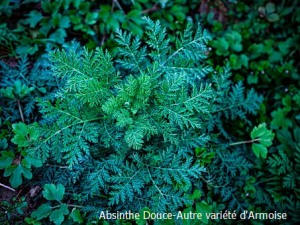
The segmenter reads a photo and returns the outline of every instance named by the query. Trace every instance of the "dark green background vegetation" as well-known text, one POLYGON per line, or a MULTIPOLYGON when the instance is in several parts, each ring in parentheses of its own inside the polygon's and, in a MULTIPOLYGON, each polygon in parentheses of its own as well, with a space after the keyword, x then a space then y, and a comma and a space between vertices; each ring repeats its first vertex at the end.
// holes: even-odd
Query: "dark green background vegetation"
MULTIPOLYGON (((289 216, 287 221, 258 220, 246 221, 250 224, 295 224, 300 221, 300 114, 299 69, 300 47, 300 8, 297 0, 284 1, 180 0, 128 0, 92 1, 70 0, 43 1, 29 0, 0 1, 0 164, 1 190, 0 222, 4 224, 107 224, 113 221, 96 220, 102 210, 177 211, 209 213, 222 211, 285 212, 289 216), (150 172, 141 173, 141 177, 146 177, 143 184, 138 178, 129 188, 117 174, 121 172, 132 178, 135 171, 143 171, 139 160, 155 167, 177 167, 187 170, 186 175, 174 171, 170 174, 150 172), (100 98, 80 96, 94 86, 86 81, 86 86, 70 86, 85 79, 78 73, 71 74, 62 63, 88 73, 95 78, 94 84, 108 90, 118 85, 112 92, 115 98, 110 99, 110 90, 100 98), (203 91, 203 100, 176 110, 178 115, 155 111, 157 107, 163 107, 165 101, 176 105, 196 96, 193 87, 199 95, 203 91), (150 179, 155 179, 160 190, 175 196, 162 203, 157 204, 156 183, 150 179), (105 132, 102 122, 89 122, 100 116, 107 119, 113 139, 100 135, 105 132), (77 151, 74 140, 84 128, 76 119, 86 122, 88 129, 77 151), (133 41, 117 29, 121 29, 141 38, 141 47, 148 46, 148 51, 142 54, 137 41, 133 41), (207 36, 197 29, 199 23, 209 34, 203 43, 196 40, 198 35, 207 36), (164 131, 157 131, 146 120, 150 114, 164 131), (118 71, 121 78, 105 81, 100 77, 118 71), (59 131, 63 134, 43 148, 39 146, 59 131), (89 56, 83 45, 90 51, 100 47, 109 51, 110 55, 99 50, 89 56), (167 77, 171 74, 184 73, 187 78, 184 82, 175 76, 167 77), (169 61, 168 57, 180 49, 187 50, 169 61), (160 96, 160 87, 167 87, 166 96, 160 96), (64 127, 75 123, 77 127, 61 132, 64 127), (130 195, 143 197, 144 201, 131 200, 130 195), (165 135, 170 139, 168 143, 159 139, 165 135), (174 129, 180 137, 170 138, 174 129), (138 62, 133 62, 132 53, 137 56, 138 62), (167 144, 175 148, 165 152, 167 144), (155 23, 147 22, 144 16, 148 17, 155 23), (177 149, 184 149, 183 154, 179 154, 177 149), (142 148, 155 142, 151 148, 142 148), (170 182, 162 180, 169 175, 170 182), (100 64, 94 68, 93 60, 100 64), (120 192, 121 187, 126 187, 126 191, 120 192), (201 119, 201 127, 196 121, 201 119), (184 164, 188 158, 190 165, 184 164), (213 83, 212 90, 207 86, 213 83)), ((201 220, 204 224, 243 223, 245 221, 215 221, 201 220)), ((117 220, 116 224, 146 224, 146 219, 136 221, 117 220)), ((157 224, 174 224, 176 221, 156 221, 157 224)), ((183 224, 199 224, 199 221, 185 220, 183 224)))

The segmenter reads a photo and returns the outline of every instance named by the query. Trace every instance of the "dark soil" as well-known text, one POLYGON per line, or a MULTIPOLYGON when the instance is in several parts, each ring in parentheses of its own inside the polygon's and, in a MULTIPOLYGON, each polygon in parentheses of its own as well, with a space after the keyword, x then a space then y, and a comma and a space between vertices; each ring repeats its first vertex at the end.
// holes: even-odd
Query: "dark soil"
MULTIPOLYGON (((41 189, 39 186, 31 187, 30 186, 26 187, 25 185, 21 185, 21 186, 13 191, 7 188, 1 187, 0 185, 0 225, 13 224, 20 222, 22 223, 26 217, 30 217, 31 213, 38 208, 38 206, 42 204, 37 198, 41 191, 41 189), (23 209, 24 214, 22 215, 17 214, 17 216, 13 214, 10 220, 5 216, 6 214, 4 206, 5 203, 10 203, 11 207, 12 206, 21 201, 20 199, 23 195, 24 196, 27 203, 27 207, 23 209), (13 200, 14 196, 17 199, 13 200)), ((10 187, 9 183, 7 178, 0 176, 1 180, 0 183, 9 187, 10 187)))

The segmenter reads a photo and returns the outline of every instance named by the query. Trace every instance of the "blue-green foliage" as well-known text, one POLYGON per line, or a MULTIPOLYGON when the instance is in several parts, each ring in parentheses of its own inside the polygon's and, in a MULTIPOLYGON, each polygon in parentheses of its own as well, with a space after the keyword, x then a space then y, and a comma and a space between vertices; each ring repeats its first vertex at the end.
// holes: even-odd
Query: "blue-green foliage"
MULTIPOLYGON (((206 65, 206 44, 210 37, 208 33, 199 26, 195 33, 190 24, 180 35, 173 46, 166 37, 166 32, 159 23, 146 18, 148 40, 143 44, 139 38, 121 30, 117 31, 117 40, 119 47, 118 58, 114 61, 108 52, 98 49, 90 52, 86 49, 71 48, 67 50, 56 50, 49 53, 49 57, 55 77, 66 81, 55 98, 47 101, 39 100, 40 111, 45 118, 39 129, 41 137, 29 150, 30 154, 52 164, 59 164, 67 168, 51 167, 42 169, 49 183, 65 183, 70 192, 81 194, 82 205, 87 206, 86 210, 95 212, 110 207, 114 210, 131 210, 138 211, 147 205, 154 211, 175 211, 181 206, 192 203, 184 193, 191 193, 200 182, 200 178, 207 170, 194 159, 194 148, 199 147, 210 148, 222 142, 223 137, 230 138, 222 121, 240 118, 246 121, 246 113, 255 113, 263 99, 252 90, 245 94, 242 83, 232 84, 228 79, 230 75, 229 67, 225 67, 220 73, 212 73, 213 69, 206 65)), ((246 160, 241 167, 250 168, 246 160)), ((228 172, 235 175, 233 169, 227 168, 228 172)))
POLYGON ((34 114, 34 110, 37 110, 35 97, 39 97, 43 99, 53 99, 55 93, 59 87, 62 81, 58 81, 52 74, 52 72, 50 69, 50 65, 48 59, 47 61, 44 54, 32 65, 30 64, 25 56, 21 58, 16 67, 11 67, 1 61, 0 62, 0 90, 5 88, 9 88, 14 87, 16 81, 33 89, 33 91, 21 99, 17 96, 15 96, 15 99, 6 98, 3 94, 0 93, 1 100, 1 106, 3 107, 3 111, 1 116, 4 120, 8 120, 11 122, 19 121, 20 117, 16 100, 20 100, 21 106, 24 113, 25 121, 30 122, 37 119, 37 114, 34 114), (47 91, 47 96, 44 95, 47 91))

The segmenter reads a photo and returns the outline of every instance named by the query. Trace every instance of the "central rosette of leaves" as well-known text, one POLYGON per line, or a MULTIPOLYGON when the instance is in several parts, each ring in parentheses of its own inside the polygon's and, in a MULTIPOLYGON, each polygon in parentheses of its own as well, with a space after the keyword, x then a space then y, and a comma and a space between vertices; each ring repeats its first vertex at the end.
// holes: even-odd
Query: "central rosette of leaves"
POLYGON ((46 117, 40 128, 40 135, 45 138, 37 140, 35 146, 30 149, 30 154, 42 159, 68 165, 74 175, 71 180, 81 186, 84 200, 95 199, 104 207, 116 205, 124 209, 138 211, 146 205, 155 211, 163 212, 177 209, 185 203, 190 203, 185 193, 192 193, 204 169, 194 156, 196 147, 210 148, 211 144, 218 142, 213 132, 224 131, 221 120, 223 116, 228 119, 239 117, 244 119, 247 112, 254 113, 258 109, 261 98, 252 90, 245 97, 242 83, 232 86, 228 79, 230 75, 228 68, 224 68, 218 75, 206 76, 213 70, 205 65, 206 53, 206 43, 210 38, 207 32, 199 27, 194 33, 191 23, 176 40, 174 47, 170 44, 165 31, 158 22, 155 23, 145 17, 147 24, 146 29, 147 41, 143 45, 138 36, 133 39, 130 34, 117 30, 116 40, 120 46, 117 59, 113 60, 108 52, 98 49, 94 52, 80 49, 58 50, 51 52, 50 57, 54 74, 59 79, 63 79, 65 83, 57 97, 55 102, 40 102, 41 111, 46 117))

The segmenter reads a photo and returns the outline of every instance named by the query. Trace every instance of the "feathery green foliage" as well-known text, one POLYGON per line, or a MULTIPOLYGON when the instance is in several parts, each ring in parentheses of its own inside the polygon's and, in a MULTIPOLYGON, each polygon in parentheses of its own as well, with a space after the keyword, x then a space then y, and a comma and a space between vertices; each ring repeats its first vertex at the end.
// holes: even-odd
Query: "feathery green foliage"
MULTIPOLYGON (((169 41, 166 37, 166 30, 158 23, 146 18, 148 40, 143 44, 138 36, 132 37, 130 33, 117 30, 117 41, 120 46, 118 59, 114 62, 108 52, 98 49, 90 52, 86 49, 55 50, 49 53, 55 77, 66 80, 55 100, 44 101, 39 99, 39 106, 45 122, 40 126, 39 132, 43 139, 39 139, 29 150, 30 155, 40 158, 44 162, 60 163, 69 167, 68 171, 73 174, 72 181, 78 188, 83 199, 92 211, 110 206, 116 209, 131 209, 137 211, 148 205, 153 211, 175 211, 179 207, 192 202, 183 193, 193 191, 195 182, 207 170, 193 158, 195 147, 208 147, 215 143, 220 143, 214 138, 219 131, 227 135, 221 121, 234 119, 238 117, 246 120, 246 113, 255 114, 262 99, 252 90, 245 95, 242 83, 234 85, 228 80, 230 76, 229 68, 225 67, 219 74, 207 74, 214 70, 205 64, 206 54, 206 44, 210 37, 208 33, 199 26, 195 33, 190 24, 176 40, 175 46, 170 46, 169 41)), ((56 183, 54 177, 50 175, 48 183, 56 183)))

